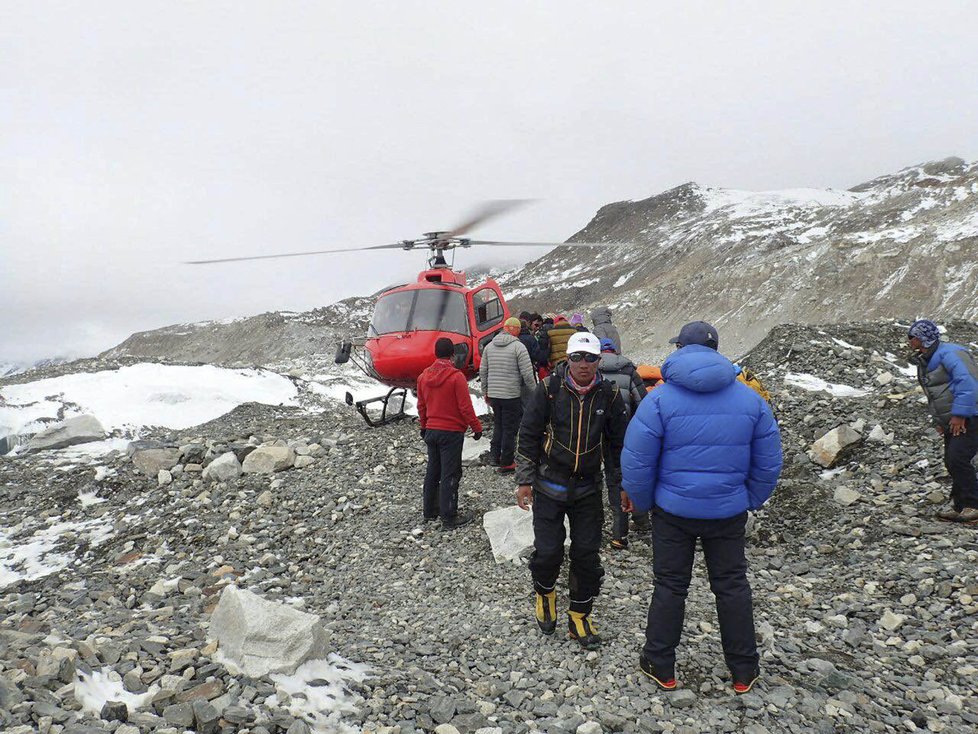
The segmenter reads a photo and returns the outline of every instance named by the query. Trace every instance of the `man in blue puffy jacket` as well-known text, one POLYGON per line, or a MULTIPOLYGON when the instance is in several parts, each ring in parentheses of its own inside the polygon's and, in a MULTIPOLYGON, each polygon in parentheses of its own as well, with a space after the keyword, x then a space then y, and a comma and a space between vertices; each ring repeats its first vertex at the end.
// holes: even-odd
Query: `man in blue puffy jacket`
POLYGON ((978 450, 978 367, 967 348, 957 344, 940 341, 940 331, 933 321, 923 319, 913 322, 908 331, 909 346, 918 353, 916 359, 918 380, 927 398, 935 429, 944 439, 944 462, 952 481, 951 498, 953 506, 938 513, 939 519, 972 524, 978 523, 978 477, 972 462, 978 450))
POLYGON ((752 389, 738 380, 735 366, 717 351, 719 335, 711 325, 701 321, 686 324, 673 341, 678 348, 661 366, 665 384, 652 391, 641 403, 628 428, 621 460, 626 510, 652 511, 654 587, 640 669, 663 689, 675 689, 675 651, 680 639, 697 538, 702 542, 711 588, 715 595, 724 655, 737 693, 747 693, 759 675, 759 658, 755 641, 751 589, 746 575, 745 530, 748 510, 758 510, 773 493, 783 463, 779 429, 766 402, 752 389))

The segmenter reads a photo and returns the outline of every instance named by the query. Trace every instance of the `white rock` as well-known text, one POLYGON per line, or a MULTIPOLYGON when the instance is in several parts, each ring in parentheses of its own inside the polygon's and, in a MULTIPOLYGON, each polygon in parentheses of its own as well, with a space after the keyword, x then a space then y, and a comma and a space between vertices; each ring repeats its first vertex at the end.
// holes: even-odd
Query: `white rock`
POLYGON ((78 444, 101 440, 105 437, 105 430, 96 417, 91 415, 80 415, 51 426, 38 433, 30 439, 27 445, 27 451, 36 451, 48 449, 58 449, 78 444))
POLYGON ((844 450, 862 440, 861 434, 849 425, 843 425, 832 429, 814 442, 809 452, 809 457, 816 463, 826 468, 830 468, 837 460, 844 450))
POLYGON ((840 486, 835 489, 833 497, 835 502, 843 506, 848 506, 853 504, 860 499, 861 495, 860 493, 845 486, 840 486))
POLYGON ((216 458, 204 468, 202 475, 203 479, 212 481, 223 482, 229 481, 242 475, 242 466, 233 451, 229 451, 216 458))
POLYGON ((600 723, 592 721, 590 721, 578 726, 576 730, 576 734, 603 734, 603 729, 600 723))
POLYGON ((434 730, 434 734, 460 734, 458 729, 454 726, 450 724, 441 724, 436 726, 434 730))
POLYGON ((895 432, 887 433, 884 430, 880 425, 876 425, 870 432, 868 435, 868 440, 885 444, 891 444, 894 440, 895 436, 895 432))
POLYGON ((294 464, 294 468, 300 469, 306 468, 315 464, 317 460, 311 456, 307 455, 300 455, 296 457, 294 464))
POLYGON ((267 508, 272 506, 274 500, 273 495, 270 490, 264 490, 258 497, 256 501, 259 506, 267 508))
POLYGON ((178 448, 154 448, 152 449, 143 449, 135 451, 132 456, 132 461, 137 470, 147 476, 158 477, 160 470, 170 470, 179 462, 180 454, 178 448))
POLYGON ((466 436, 463 441, 462 454, 462 467, 477 466, 481 464, 480 457, 482 453, 488 450, 488 444, 486 440, 475 441, 471 436, 466 436))
POLYGON ((328 636, 317 615, 302 612, 290 606, 267 601, 249 591, 230 586, 225 588, 211 618, 210 637, 219 642, 217 659, 233 673, 257 678, 270 673, 293 674, 297 667, 308 660, 326 657, 328 636))
POLYGON ((875 380, 879 386, 884 386, 890 384, 896 378, 891 372, 887 371, 883 371, 876 376, 875 380))
POLYGON ((166 486, 172 483, 173 479, 172 473, 166 469, 161 469, 158 473, 157 478, 159 486, 166 486))
POLYGON ((296 455, 294 449, 286 446, 264 446, 256 449, 247 455, 243 463, 243 472, 250 473, 269 474, 291 468, 295 464, 296 455))
POLYGON ((852 429, 861 435, 865 428, 866 422, 864 418, 860 418, 855 421, 849 424, 852 429))
POLYGON ((534 536, 532 524, 532 511, 521 510, 517 505, 512 506, 487 512, 483 517, 483 525, 489 539, 494 558, 497 563, 513 560, 520 557, 532 549, 534 536))
POLYGON ((884 613, 879 622, 879 626, 891 632, 893 632, 900 628, 906 621, 907 617, 904 615, 896 614, 887 608, 884 613))

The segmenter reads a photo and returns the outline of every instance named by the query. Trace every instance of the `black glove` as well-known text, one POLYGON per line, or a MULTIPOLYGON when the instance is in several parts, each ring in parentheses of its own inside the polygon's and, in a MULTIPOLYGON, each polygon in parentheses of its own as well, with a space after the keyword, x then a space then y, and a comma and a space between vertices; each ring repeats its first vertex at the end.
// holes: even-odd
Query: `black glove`
POLYGON ((477 441, 481 439, 483 435, 484 434, 480 431, 481 432, 475 432, 473 436, 473 439, 477 441))
POLYGON ((420 436, 423 440, 424 439, 426 434, 426 430, 425 428, 421 428, 420 431, 420 436))

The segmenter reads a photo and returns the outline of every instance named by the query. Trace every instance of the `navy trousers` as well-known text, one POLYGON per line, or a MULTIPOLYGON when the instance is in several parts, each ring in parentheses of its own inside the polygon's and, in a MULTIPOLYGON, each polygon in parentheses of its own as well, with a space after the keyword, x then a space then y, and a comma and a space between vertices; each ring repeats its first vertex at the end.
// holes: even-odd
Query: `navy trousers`
POLYGON ((691 580, 696 541, 701 539, 711 588, 715 597, 722 643, 726 664, 736 679, 751 679, 758 668, 759 657, 756 646, 752 606, 752 595, 746 572, 745 544, 746 512, 728 519, 702 520, 682 518, 655 507, 652 518, 652 538, 655 585, 648 616, 644 654, 664 676, 674 676, 676 652, 682 632, 687 594, 691 580))
POLYGON ((451 431, 428 429, 425 434, 428 458, 423 491, 423 514, 425 518, 434 518, 440 516, 443 520, 453 518, 458 514, 458 490, 462 473, 462 452, 464 433, 451 431))
POLYGON ((944 459, 945 465, 952 479, 951 497, 954 508, 959 511, 965 508, 978 508, 978 477, 972 462, 978 450, 978 420, 970 419, 966 421, 967 432, 958 436, 952 436, 949 427, 944 430, 944 459))

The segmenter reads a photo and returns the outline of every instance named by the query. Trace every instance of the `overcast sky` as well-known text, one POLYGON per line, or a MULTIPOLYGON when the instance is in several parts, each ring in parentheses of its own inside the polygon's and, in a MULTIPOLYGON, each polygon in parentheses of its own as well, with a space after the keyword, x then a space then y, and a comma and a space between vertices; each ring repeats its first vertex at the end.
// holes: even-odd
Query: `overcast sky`
MULTIPOLYGON (((0 361, 93 354, 138 331, 173 323, 314 307, 414 277, 425 261, 421 254, 347 255, 202 267, 181 265, 187 259, 380 244, 451 226, 481 199, 527 197, 539 202, 477 231, 478 237, 563 240, 582 227, 604 202, 642 198, 689 180, 732 188, 846 187, 921 161, 956 155, 978 159, 978 2, 569 2, 199 2, 8 2, 0 5, 0 361)), ((471 250, 460 255, 472 264, 499 254, 471 250)), ((505 256, 537 257, 541 250, 505 256)))

